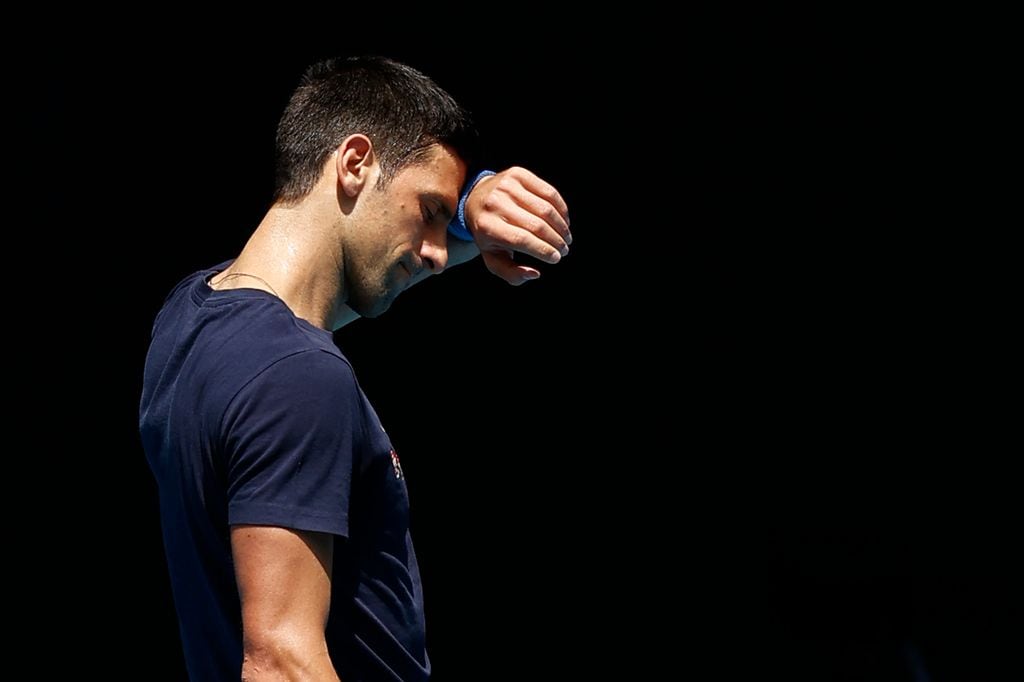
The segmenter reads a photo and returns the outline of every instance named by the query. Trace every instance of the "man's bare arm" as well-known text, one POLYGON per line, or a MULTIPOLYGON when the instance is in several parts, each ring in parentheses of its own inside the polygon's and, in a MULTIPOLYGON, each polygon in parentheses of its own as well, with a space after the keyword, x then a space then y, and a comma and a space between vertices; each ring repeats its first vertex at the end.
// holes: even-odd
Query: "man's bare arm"
POLYGON ((321 533, 303 532, 278 527, 239 525, 231 527, 231 539, 236 578, 242 607, 243 637, 242 682, 259 682, 269 680, 339 680, 329 656, 324 634, 329 610, 331 587, 330 575, 333 556, 333 536, 321 533))

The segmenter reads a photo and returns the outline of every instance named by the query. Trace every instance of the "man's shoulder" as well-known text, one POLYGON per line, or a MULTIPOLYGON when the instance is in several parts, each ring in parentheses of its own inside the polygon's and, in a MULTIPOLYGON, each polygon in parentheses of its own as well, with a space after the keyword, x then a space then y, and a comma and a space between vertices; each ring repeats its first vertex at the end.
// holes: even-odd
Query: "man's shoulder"
POLYGON ((261 343, 250 343, 236 349, 235 353, 217 359, 214 354, 205 358, 202 383, 209 387, 215 413, 224 415, 219 422, 231 424, 240 423, 255 415, 276 415, 280 425, 291 424, 303 425, 340 414, 339 410, 358 409, 362 402, 362 393, 350 364, 335 346, 328 347, 293 334, 285 335, 280 334, 261 343))
POLYGON ((334 343, 330 333, 315 328, 294 316, 281 301, 268 297, 264 300, 254 300, 225 312, 225 319, 213 324, 203 348, 208 371, 233 377, 242 384, 258 379, 261 384, 271 383, 280 388, 290 385, 296 390, 301 390, 303 382, 310 387, 342 383, 346 385, 354 383, 354 374, 349 362, 334 343))
POLYGON ((317 373, 330 380, 348 379, 352 373, 351 366, 335 344, 331 333, 295 316, 281 299, 265 291, 255 289, 211 290, 203 281, 214 269, 193 273, 176 287, 155 326, 154 338, 177 350, 174 354, 182 359, 185 374, 238 389, 269 370, 274 377, 283 370, 296 371, 304 375, 317 373))
POLYGON ((306 347, 274 359, 255 374, 253 383, 260 390, 269 390, 279 394, 292 393, 298 396, 311 395, 322 396, 326 395, 347 399, 359 391, 352 367, 336 348, 331 352, 313 347, 306 347))
POLYGON ((238 388, 225 397, 223 416, 219 421, 228 432, 243 433, 252 428, 269 429, 279 434, 292 434, 298 440, 313 432, 334 433, 348 432, 364 418, 362 392, 348 363, 342 357, 315 349, 306 349, 278 358, 262 368, 249 367, 248 380, 230 382, 238 388))

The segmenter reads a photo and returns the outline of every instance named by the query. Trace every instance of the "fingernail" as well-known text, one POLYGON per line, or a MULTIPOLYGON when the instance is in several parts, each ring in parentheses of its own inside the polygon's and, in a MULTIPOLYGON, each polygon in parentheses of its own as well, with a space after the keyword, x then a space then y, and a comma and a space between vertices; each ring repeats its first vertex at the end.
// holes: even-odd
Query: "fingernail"
POLYGON ((554 251, 551 256, 551 262, 553 263, 557 263, 561 260, 561 256, 559 252, 558 251, 554 251))
POLYGON ((560 255, 564 257, 568 255, 569 251, 569 250, 568 246, 564 246, 560 251, 560 255))
POLYGON ((525 272, 523 276, 525 280, 534 280, 540 277, 540 272, 528 271, 530 272, 525 272))
POLYGON ((572 233, 571 232, 567 232, 567 243, 571 245, 573 241, 572 233))

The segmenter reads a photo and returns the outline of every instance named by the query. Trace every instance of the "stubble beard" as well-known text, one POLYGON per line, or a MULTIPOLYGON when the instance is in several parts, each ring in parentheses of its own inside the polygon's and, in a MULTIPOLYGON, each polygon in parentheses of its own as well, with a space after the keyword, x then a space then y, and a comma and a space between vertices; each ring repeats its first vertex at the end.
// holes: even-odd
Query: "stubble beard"
POLYGON ((350 291, 348 304, 360 317, 374 318, 379 316, 388 310, 401 291, 398 287, 393 273, 396 265, 383 272, 373 274, 368 282, 365 278, 357 283, 353 282, 350 291))

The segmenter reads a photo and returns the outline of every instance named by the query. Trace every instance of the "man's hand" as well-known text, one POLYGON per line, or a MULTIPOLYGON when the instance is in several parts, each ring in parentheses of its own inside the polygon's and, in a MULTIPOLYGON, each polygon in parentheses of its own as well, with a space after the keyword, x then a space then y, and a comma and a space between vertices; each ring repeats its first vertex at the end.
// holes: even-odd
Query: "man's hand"
POLYGON ((514 253, 518 252, 548 263, 556 263, 569 252, 568 245, 572 243, 567 205, 556 189, 528 170, 520 167, 514 167, 479 181, 467 199, 465 211, 467 225, 487 267, 491 272, 514 285, 538 278, 541 274, 536 269, 514 262, 514 253))

